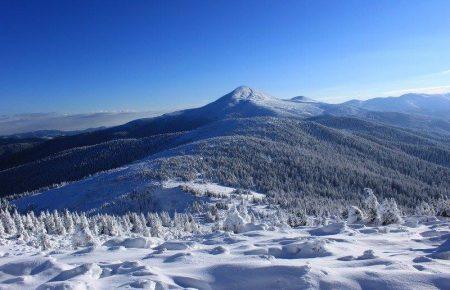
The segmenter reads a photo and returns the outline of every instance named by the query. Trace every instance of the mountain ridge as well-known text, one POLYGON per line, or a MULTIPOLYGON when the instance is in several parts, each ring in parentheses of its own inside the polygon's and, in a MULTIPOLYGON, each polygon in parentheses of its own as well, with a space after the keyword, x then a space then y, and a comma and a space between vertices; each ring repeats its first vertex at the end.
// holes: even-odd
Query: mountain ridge
MULTIPOLYGON (((134 162, 143 158, 147 155, 152 155, 179 145, 191 143, 201 136, 220 137, 229 136, 229 128, 216 125, 230 126, 238 122, 224 122, 231 119, 275 118, 281 122, 286 118, 321 123, 322 126, 356 134, 358 138, 372 139, 370 131, 376 128, 385 134, 391 134, 392 126, 396 131, 393 141, 410 155, 419 158, 425 155, 424 160, 446 167, 449 162, 445 159, 439 159, 439 154, 446 156, 446 147, 440 144, 447 142, 450 131, 450 123, 443 121, 439 124, 424 116, 417 116, 395 112, 376 112, 353 106, 338 104, 329 104, 313 101, 303 97, 296 97, 287 100, 279 99, 245 86, 241 86, 214 101, 202 107, 174 112, 152 118, 140 119, 118 126, 71 136, 58 137, 8 155, 0 155, 0 187, 3 187, 3 194, 18 193, 29 190, 34 190, 56 183, 75 180, 103 170, 108 170, 134 162), (314 118, 322 116, 326 120, 341 120, 341 122, 358 124, 360 128, 370 128, 362 133, 357 131, 357 127, 336 127, 335 122, 324 121, 316 122, 314 118), (411 146, 403 144, 400 138, 406 132, 422 137, 417 143, 421 146, 411 146), (60 168, 59 172, 50 178, 41 175, 51 168, 60 168), (437 143, 432 154, 424 153, 424 146, 437 143), (101 154, 102 158, 98 159, 95 154, 101 154), (208 128, 215 128, 212 133, 208 128), (344 119, 333 119, 341 116, 344 119), (369 122, 370 126, 361 122, 369 122), (107 161, 112 158, 115 162, 107 161), (74 173, 75 167, 79 172, 74 173), (82 165, 78 165, 77 159, 82 165)), ((259 130, 250 128, 243 128, 244 131, 231 131, 235 134, 256 134, 259 130)), ((280 137, 279 132, 268 132, 267 134, 280 137)), ((274 130, 288 130, 281 126, 274 130)), ((283 142, 289 142, 286 137, 282 137, 283 142)), ((265 124, 256 123, 259 127, 265 124)), ((282 132, 287 136, 289 132, 282 132)))
POLYGON ((364 100, 350 100, 341 104, 374 111, 395 112, 410 113, 424 115, 432 117, 440 116, 450 120, 450 93, 442 94, 421 94, 410 93, 395 97, 381 97, 364 100))

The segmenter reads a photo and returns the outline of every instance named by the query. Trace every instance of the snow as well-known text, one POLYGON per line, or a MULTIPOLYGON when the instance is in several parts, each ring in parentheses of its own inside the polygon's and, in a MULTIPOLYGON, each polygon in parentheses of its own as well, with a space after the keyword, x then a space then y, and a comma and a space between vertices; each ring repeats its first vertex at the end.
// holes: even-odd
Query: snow
POLYGON ((126 239, 117 238, 106 241, 103 245, 108 247, 113 248, 123 247, 127 249, 134 248, 151 248, 152 244, 154 246, 157 242, 153 241, 152 239, 140 237, 136 237, 132 238, 124 238, 126 239))
POLYGON ((431 220, 420 218, 408 218, 418 220, 417 226, 409 227, 405 224, 384 226, 348 225, 344 222, 330 224, 319 227, 302 227, 294 229, 278 228, 271 230, 254 230, 237 233, 217 231, 206 234, 197 234, 180 240, 174 239, 164 241, 158 238, 130 237, 113 238, 99 245, 78 249, 67 249, 40 251, 11 239, 1 239, 0 252, 5 253, 0 259, 0 289, 108 289, 121 288, 172 289, 190 288, 201 289, 368 289, 450 289, 450 262, 448 253, 450 249, 450 220, 443 218, 431 220))
POLYGON ((346 223, 342 222, 338 222, 340 223, 334 223, 324 226, 313 229, 308 232, 312 235, 318 236, 333 235, 335 235, 343 232, 348 231, 348 229, 346 223))
MULTIPOLYGON (((25 211, 31 208, 35 211, 50 210, 60 210, 68 209, 74 211, 83 211, 91 213, 108 210, 115 211, 114 202, 120 200, 132 193, 138 192, 148 194, 152 203, 151 207, 153 211, 184 212, 196 200, 202 200, 213 197, 229 197, 237 195, 243 200, 262 199, 266 195, 248 190, 239 194, 234 194, 235 188, 223 186, 198 180, 185 182, 170 180, 160 182, 158 181, 146 180, 137 173, 141 163, 131 165, 101 173, 95 175, 77 182, 70 183, 58 188, 53 189, 20 198, 12 202, 21 210, 25 211)), ((127 205, 128 211, 132 210, 131 205, 127 205)))

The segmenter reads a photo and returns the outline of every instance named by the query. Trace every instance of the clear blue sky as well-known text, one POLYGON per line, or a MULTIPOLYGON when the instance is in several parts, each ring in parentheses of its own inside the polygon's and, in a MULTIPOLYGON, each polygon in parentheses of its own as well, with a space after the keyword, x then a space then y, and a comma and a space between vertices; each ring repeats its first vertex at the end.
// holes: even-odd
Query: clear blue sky
POLYGON ((248 1, 62 1, 36 1, 2 0, 0 4, 0 114, 28 112, 87 112, 105 110, 140 110, 167 109, 204 104, 241 85, 247 85, 283 98, 302 95, 326 101, 337 102, 352 98, 366 98, 374 96, 395 95, 412 90, 436 92, 450 89, 450 1, 331 1, 248 1))

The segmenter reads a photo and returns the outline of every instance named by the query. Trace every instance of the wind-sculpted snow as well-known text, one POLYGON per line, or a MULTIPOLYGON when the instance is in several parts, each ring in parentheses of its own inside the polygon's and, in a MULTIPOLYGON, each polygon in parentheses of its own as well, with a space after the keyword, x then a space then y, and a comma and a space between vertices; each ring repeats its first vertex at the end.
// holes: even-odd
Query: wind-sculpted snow
POLYGON ((0 261, 0 289, 114 289, 118 288, 173 289, 386 289, 450 289, 450 273, 448 237, 449 219, 437 219, 410 217, 404 225, 370 226, 359 224, 335 224, 331 220, 329 225, 320 228, 302 227, 296 229, 280 228, 247 231, 237 234, 219 231, 207 234, 198 234, 179 240, 163 240, 151 238, 114 238, 94 247, 40 251, 13 240, 2 240, 0 251, 4 253, 0 261), (407 224, 416 225, 411 228, 407 224))

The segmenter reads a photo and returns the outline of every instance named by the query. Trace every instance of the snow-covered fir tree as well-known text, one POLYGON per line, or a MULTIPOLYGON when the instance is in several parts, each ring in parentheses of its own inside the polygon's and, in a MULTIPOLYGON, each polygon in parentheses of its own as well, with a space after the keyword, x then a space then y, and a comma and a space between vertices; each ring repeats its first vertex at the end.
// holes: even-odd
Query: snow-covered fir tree
POLYGON ((239 233, 243 230, 245 225, 247 221, 240 213, 235 206, 233 209, 228 212, 226 217, 223 223, 222 228, 227 231, 231 231, 235 233, 239 233))
POLYGON ((6 234, 9 235, 14 235, 16 232, 16 227, 9 210, 1 210, 0 214, 0 218, 3 224, 4 229, 6 234))
POLYGON ((46 232, 44 232, 44 231, 40 233, 39 240, 39 245, 42 250, 47 251, 45 250, 50 250, 52 247, 53 246, 49 237, 46 232))
POLYGON ((15 210, 12 216, 15 226, 16 230, 16 234, 20 239, 24 239, 26 240, 28 235, 27 234, 24 225, 23 226, 22 216, 15 210))
POLYGON ((382 225, 397 224, 403 222, 400 211, 398 208, 396 201, 394 199, 390 198, 391 199, 385 199, 381 205, 380 208, 380 221, 382 225))
POLYGON ((425 216, 435 216, 436 213, 434 209, 431 205, 424 201, 422 201, 416 208, 416 215, 425 216))
POLYGON ((55 230, 55 234, 60 235, 64 235, 66 234, 66 230, 62 216, 61 217, 57 210, 54 210, 53 214, 52 214, 54 222, 55 230))
POLYGON ((364 213, 358 207, 354 206, 350 206, 348 210, 348 216, 347 220, 349 224, 360 223, 364 221, 365 219, 364 213))
POLYGON ((290 226, 294 228, 296 227, 303 226, 307 225, 308 221, 307 215, 303 209, 297 209, 288 214, 287 223, 290 226))
POLYGON ((379 209, 379 203, 372 189, 368 188, 364 188, 364 193, 365 197, 364 202, 365 209, 367 222, 375 224, 379 222, 380 218, 379 209))
POLYGON ((129 215, 132 226, 131 231, 134 233, 140 234, 143 233, 145 225, 142 222, 140 215, 139 215, 136 213, 132 213, 129 215))
POLYGON ((63 218, 64 225, 66 230, 68 234, 73 234, 73 233, 75 229, 74 224, 74 220, 72 214, 67 210, 65 210, 63 218))
POLYGON ((148 213, 146 218, 147 220, 148 226, 149 224, 151 236, 156 237, 163 237, 164 231, 161 220, 158 214, 156 213, 148 213))
POLYGON ((3 223, 0 219, 0 237, 5 237, 6 235, 5 230, 3 224, 3 223))
POLYGON ((73 235, 72 236, 72 244, 74 248, 89 246, 94 246, 98 244, 98 241, 94 236, 90 230, 89 227, 83 226, 81 223, 76 229, 73 235))
POLYGON ((160 216, 162 224, 165 227, 171 227, 172 225, 172 223, 169 213, 165 211, 164 211, 160 213, 160 216))

